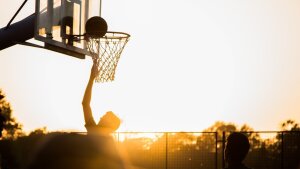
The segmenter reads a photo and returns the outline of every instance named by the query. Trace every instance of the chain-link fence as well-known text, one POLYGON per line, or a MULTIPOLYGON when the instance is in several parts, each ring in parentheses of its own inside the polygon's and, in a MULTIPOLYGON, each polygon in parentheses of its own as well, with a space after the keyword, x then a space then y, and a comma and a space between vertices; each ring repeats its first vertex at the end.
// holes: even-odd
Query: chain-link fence
MULTIPOLYGON (((115 134, 121 149, 127 152, 127 156, 133 166, 138 168, 153 169, 220 169, 225 167, 224 155, 225 142, 230 132, 155 132, 121 132, 115 134)), ((248 167, 255 169, 298 169, 300 162, 300 132, 274 131, 263 131, 258 132, 241 132, 248 137, 251 145, 249 152, 244 162, 248 167)))
POLYGON ((218 162, 217 149, 217 132, 179 132, 145 133, 136 133, 128 132, 126 133, 116 133, 116 138, 119 142, 120 148, 127 152, 127 156, 130 161, 132 165, 138 168, 153 169, 217 169, 218 162))
POLYGON ((283 132, 281 133, 282 145, 281 144, 282 154, 281 156, 282 160, 282 164, 281 166, 285 169, 293 169, 295 168, 300 169, 300 131, 296 132, 283 132))
MULTIPOLYGON (((225 141, 231 132, 119 132, 114 135, 120 149, 132 166, 136 169, 221 169, 225 167, 224 155, 225 141)), ((300 169, 300 131, 279 131, 263 132, 241 132, 249 138, 251 147, 247 156, 244 162, 249 167, 253 169, 300 169)), ((0 140, 0 152, 1 156, 0 160, 2 168, 24 168, 28 162, 28 158, 33 149, 37 144, 39 140, 43 139, 47 135, 33 135, 29 137, 23 137, 16 140, 0 140)), ((71 133, 65 133, 67 137, 71 133)))

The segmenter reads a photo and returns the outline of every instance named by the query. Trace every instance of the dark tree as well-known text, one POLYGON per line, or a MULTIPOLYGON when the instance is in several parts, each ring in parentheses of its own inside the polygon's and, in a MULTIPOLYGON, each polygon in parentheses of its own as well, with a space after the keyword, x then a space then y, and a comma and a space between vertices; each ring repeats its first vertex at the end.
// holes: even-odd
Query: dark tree
POLYGON ((281 130, 284 131, 300 131, 300 125, 294 120, 289 119, 289 120, 284 121, 286 122, 281 123, 281 130))
POLYGON ((47 128, 45 127, 41 127, 43 128, 38 128, 34 130, 29 133, 29 136, 42 135, 46 135, 47 133, 47 128))
POLYGON ((24 134, 22 130, 22 125, 18 122, 16 120, 13 116, 12 118, 12 109, 9 102, 5 99, 5 95, 3 93, 1 89, 0 90, 0 128, 1 138, 8 139, 14 139, 18 137, 24 135, 24 134))

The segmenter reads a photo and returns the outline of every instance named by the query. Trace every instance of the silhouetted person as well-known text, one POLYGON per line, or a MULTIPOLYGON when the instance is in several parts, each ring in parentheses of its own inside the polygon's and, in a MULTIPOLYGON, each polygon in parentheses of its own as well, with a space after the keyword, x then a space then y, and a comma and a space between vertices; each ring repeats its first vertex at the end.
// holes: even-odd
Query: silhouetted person
POLYGON ((90 105, 92 94, 92 88, 96 77, 98 72, 96 64, 95 65, 95 61, 92 68, 90 76, 85 92, 82 103, 84 115, 85 122, 85 126, 87 130, 88 134, 109 134, 115 131, 119 128, 120 124, 120 120, 113 112, 109 111, 103 116, 102 116, 97 125, 93 117, 92 109, 91 109, 90 105))
POLYGON ((248 138, 243 134, 241 133, 234 132, 229 135, 227 139, 224 155, 225 155, 225 160, 227 164, 227 168, 225 169, 250 169, 244 165, 243 162, 243 161, 248 153, 250 146, 248 138))
POLYGON ((97 74, 97 66, 94 64, 92 68, 90 76, 82 102, 84 114, 85 124, 88 133, 87 135, 73 134, 50 134, 45 141, 40 147, 29 166, 28 169, 125 169, 126 165, 123 156, 117 148, 115 141, 110 134, 118 129, 120 122, 119 118, 111 112, 107 112, 100 120, 97 125, 93 117, 90 105, 91 100, 93 83, 97 74))

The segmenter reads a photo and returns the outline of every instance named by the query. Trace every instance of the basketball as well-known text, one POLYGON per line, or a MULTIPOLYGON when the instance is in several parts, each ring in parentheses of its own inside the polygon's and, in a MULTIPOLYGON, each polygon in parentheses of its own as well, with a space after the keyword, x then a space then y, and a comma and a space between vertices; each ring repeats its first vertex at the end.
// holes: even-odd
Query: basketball
POLYGON ((97 37, 102 37, 107 33, 108 27, 107 23, 106 22, 103 18, 98 16, 95 16, 87 20, 85 27, 86 33, 89 36, 99 38, 97 37))

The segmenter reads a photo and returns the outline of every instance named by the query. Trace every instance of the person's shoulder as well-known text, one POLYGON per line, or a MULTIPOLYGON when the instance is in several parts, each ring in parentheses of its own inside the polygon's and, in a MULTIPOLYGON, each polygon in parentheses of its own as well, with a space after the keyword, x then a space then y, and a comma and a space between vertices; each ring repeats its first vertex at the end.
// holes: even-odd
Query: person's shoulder
POLYGON ((87 123, 85 125, 85 127, 88 133, 91 132, 98 130, 98 128, 99 128, 93 120, 91 120, 87 121, 87 123))

